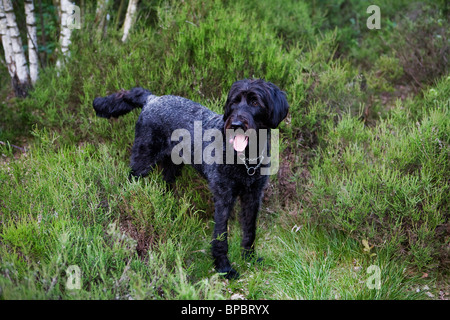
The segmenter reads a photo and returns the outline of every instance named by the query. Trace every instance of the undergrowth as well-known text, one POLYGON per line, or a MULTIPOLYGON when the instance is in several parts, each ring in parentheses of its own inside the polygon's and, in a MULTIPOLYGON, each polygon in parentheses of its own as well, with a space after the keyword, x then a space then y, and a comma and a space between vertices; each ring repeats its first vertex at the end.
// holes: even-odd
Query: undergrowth
POLYGON ((450 80, 445 57, 449 51, 445 2, 412 5, 402 0, 391 6, 379 0, 383 22, 381 31, 365 29, 367 4, 363 1, 314 2, 274 1, 173 1, 145 2, 128 42, 122 44, 119 32, 111 28, 102 36, 91 27, 95 8, 86 8, 85 28, 73 32, 70 60, 58 72, 50 65, 42 71, 38 82, 25 100, 5 98, 8 92, 2 89, 0 129, 0 299, 406 299, 445 298, 448 287, 449 213, 450 80), (112 121, 95 117, 91 102, 96 97, 136 86, 147 88, 157 95, 171 94, 184 96, 221 113, 230 84, 239 79, 256 77, 273 82, 286 92, 291 111, 280 127, 280 171, 271 178, 261 210, 255 250, 264 258, 263 264, 249 264, 240 258, 239 207, 230 224, 230 258, 242 279, 228 282, 215 273, 210 255, 213 207, 207 184, 188 167, 171 190, 164 183, 158 170, 137 182, 127 181, 129 157, 138 111, 112 121), (370 265, 380 268, 381 288, 373 290, 368 283, 370 265), (81 289, 70 289, 70 266, 77 266, 81 272, 81 289))

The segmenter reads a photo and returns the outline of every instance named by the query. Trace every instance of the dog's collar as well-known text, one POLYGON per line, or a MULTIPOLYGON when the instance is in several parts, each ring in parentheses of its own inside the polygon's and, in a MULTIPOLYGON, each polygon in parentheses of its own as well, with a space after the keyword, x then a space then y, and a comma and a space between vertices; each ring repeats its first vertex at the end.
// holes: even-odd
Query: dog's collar
POLYGON ((262 149, 261 155, 256 158, 251 159, 244 157, 246 156, 242 153, 238 153, 238 156, 241 161, 243 161, 244 164, 247 170, 247 174, 250 176, 254 175, 255 174, 257 169, 262 165, 262 162, 264 158, 264 154, 265 148, 262 149), (254 166, 249 166, 247 165, 247 161, 256 161, 254 160, 259 160, 259 162, 254 166))

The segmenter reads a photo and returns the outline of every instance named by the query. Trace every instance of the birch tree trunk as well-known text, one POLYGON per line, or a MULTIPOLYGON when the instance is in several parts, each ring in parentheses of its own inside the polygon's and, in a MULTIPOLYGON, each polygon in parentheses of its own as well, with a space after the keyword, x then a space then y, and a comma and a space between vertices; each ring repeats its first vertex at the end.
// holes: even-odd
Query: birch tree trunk
POLYGON ((124 42, 127 40, 129 32, 134 21, 137 9, 138 0, 129 0, 129 2, 125 19, 124 23, 123 32, 122 42, 124 42))
MULTIPOLYGON (((38 0, 39 6, 40 26, 42 31, 40 40, 41 46, 46 47, 46 39, 44 29, 45 31, 44 21, 44 17, 42 7, 42 0, 38 0)), ((44 68, 46 63, 46 57, 47 55, 45 50, 43 50, 40 54, 41 68, 44 68)))
POLYGON ((98 22, 102 19, 103 19, 107 8, 108 0, 97 0, 96 14, 95 21, 98 22))
POLYGON ((72 7, 72 3, 68 0, 61 0, 61 26, 60 37, 59 41, 61 46, 61 52, 63 57, 58 58, 56 65, 58 69, 62 66, 63 62, 61 59, 65 59, 65 57, 70 55, 69 48, 71 41, 70 39, 72 30, 71 30, 68 25, 69 11, 72 7))
POLYGON ((14 55, 12 47, 11 39, 9 35, 9 32, 7 28, 7 23, 5 14, 2 0, 0 0, 0 34, 2 41, 2 45, 4 50, 5 60, 7 67, 9 73, 12 79, 13 79, 16 72, 15 68, 14 55))
POLYGON ((15 73, 13 77, 13 83, 15 91, 17 96, 26 96, 28 89, 30 85, 29 78, 29 73, 25 55, 23 49, 22 43, 11 1, 12 0, 2 0, 4 12, 6 17, 7 27, 7 34, 9 35, 12 47, 13 57, 13 63, 15 66, 15 73))
POLYGON ((36 21, 34 13, 34 5, 33 0, 25 0, 24 4, 25 4, 26 23, 27 27, 28 49, 29 66, 30 72, 30 76, 31 84, 34 85, 38 78, 38 69, 39 63, 37 42, 36 21))
POLYGON ((99 41, 103 36, 107 35, 106 34, 107 25, 109 22, 109 16, 108 12, 112 5, 113 5, 114 1, 104 0, 97 0, 96 14, 95 18, 94 23, 97 29, 97 37, 99 41))

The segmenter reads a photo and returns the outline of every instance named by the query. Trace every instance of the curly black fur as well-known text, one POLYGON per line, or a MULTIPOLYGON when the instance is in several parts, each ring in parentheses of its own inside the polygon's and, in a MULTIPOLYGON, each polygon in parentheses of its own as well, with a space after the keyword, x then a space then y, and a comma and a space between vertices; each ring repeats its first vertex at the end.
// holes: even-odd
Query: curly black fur
MULTIPOLYGON (((241 129, 245 131, 249 129, 275 129, 286 116, 289 108, 285 94, 275 84, 261 80, 246 79, 235 82, 230 89, 225 106, 224 115, 220 115, 195 102, 181 97, 168 95, 159 97, 142 88, 135 88, 129 91, 122 91, 106 97, 97 97, 92 104, 98 116, 108 118, 123 115, 138 107, 143 108, 135 126, 135 139, 131 156, 131 176, 138 177, 146 176, 157 163, 163 168, 164 179, 169 183, 174 181, 183 164, 174 164, 171 158, 171 151, 178 142, 171 140, 172 131, 180 128, 188 130, 194 136, 194 121, 201 121, 203 133, 209 129, 219 129, 225 138, 227 129, 241 129)), ((257 216, 268 176, 260 174, 260 169, 269 164, 262 165, 253 175, 249 175, 243 163, 225 164, 214 163, 209 165, 203 162, 192 165, 207 181, 214 197, 215 211, 214 217, 215 223, 212 244, 212 254, 217 272, 224 273, 226 278, 238 278, 238 273, 231 266, 227 256, 228 249, 227 236, 227 222, 237 198, 241 200, 241 221, 243 233, 242 244, 244 257, 254 257, 254 245, 257 216)), ((223 141, 224 160, 228 141, 223 141)), ((207 146, 208 142, 202 142, 203 149, 207 146)), ((267 149, 271 148, 267 143, 267 149)))

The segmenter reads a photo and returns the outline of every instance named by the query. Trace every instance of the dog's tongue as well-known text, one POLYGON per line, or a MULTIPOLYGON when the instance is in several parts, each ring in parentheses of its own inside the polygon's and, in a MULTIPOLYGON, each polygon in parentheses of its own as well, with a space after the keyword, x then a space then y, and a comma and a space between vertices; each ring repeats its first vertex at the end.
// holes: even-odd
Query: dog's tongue
POLYGON ((240 134, 236 135, 233 141, 233 145, 234 149, 238 152, 240 152, 244 151, 248 143, 248 137, 244 135, 238 135, 240 134))

